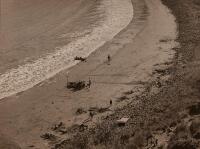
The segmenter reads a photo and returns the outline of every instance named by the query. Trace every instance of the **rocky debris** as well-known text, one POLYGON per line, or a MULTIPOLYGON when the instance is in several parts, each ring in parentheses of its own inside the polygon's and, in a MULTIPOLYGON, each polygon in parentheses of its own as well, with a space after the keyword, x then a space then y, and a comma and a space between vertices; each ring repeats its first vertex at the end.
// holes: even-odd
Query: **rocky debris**
POLYGON ((134 144, 136 148, 137 149, 138 148, 142 148, 144 146, 145 142, 145 138, 142 133, 143 132, 139 131, 137 132, 136 132, 133 138, 130 138, 129 142, 132 142, 129 144, 134 144))
POLYGON ((116 121, 118 126, 125 126, 129 119, 130 118, 124 117, 116 121))
POLYGON ((93 137, 93 141, 95 146, 99 145, 103 143, 104 144, 109 144, 112 138, 112 132, 113 134, 112 127, 109 126, 104 124, 103 125, 101 124, 97 124, 95 132, 96 132, 93 137))
POLYGON ((73 139, 65 139, 60 142, 55 144, 54 147, 50 148, 53 149, 88 149, 88 138, 84 136, 80 133, 78 135, 73 137, 73 139))
POLYGON ((62 127, 63 125, 63 123, 61 121, 59 124, 54 126, 54 127, 51 129, 55 131, 56 130, 62 127))
POLYGON ((179 141, 170 142, 168 146, 168 149, 197 149, 197 147, 195 143, 190 140, 191 141, 185 140, 177 140, 179 141))
POLYGON ((86 62, 86 58, 76 56, 74 59, 74 60, 78 60, 81 61, 86 62))
POLYGON ((172 41, 174 39, 171 39, 167 37, 164 38, 159 40, 160 42, 164 42, 163 43, 172 41))
POLYGON ((87 111, 92 112, 95 114, 98 113, 103 113, 109 111, 110 111, 109 107, 92 107, 87 111))
POLYGON ((196 88, 200 91, 200 80, 197 80, 196 84, 196 88))
POLYGON ((189 133, 187 125, 183 122, 179 124, 178 124, 174 132, 174 134, 175 134, 177 138, 187 138, 189 133))
POLYGON ((137 131, 136 129, 134 136, 129 138, 129 146, 133 146, 134 145, 136 149, 139 148, 152 149, 156 147, 158 143, 157 144, 157 139, 153 136, 150 130, 144 129, 138 129, 137 131))
MULTIPOLYGON (((171 68, 169 67, 166 68, 165 66, 164 68, 157 68, 157 69, 154 69, 153 74, 157 74, 161 76, 169 75, 171 73, 171 68)), ((166 65, 165 65, 166 66, 166 65)))
POLYGON ((121 102, 125 100, 130 99, 126 96, 122 96, 118 98, 117 101, 117 102, 121 102))
POLYGON ((156 87, 161 88, 162 87, 162 83, 160 81, 156 81, 155 83, 156 87))
POLYGON ((190 131, 193 138, 198 139, 200 139, 200 118, 195 118, 197 119, 192 120, 190 127, 190 131))
POLYGON ((188 107, 189 111, 189 114, 192 115, 199 115, 200 113, 200 102, 196 104, 188 107))
POLYGON ((87 113, 87 111, 82 108, 78 108, 76 112, 76 115, 80 115, 84 113, 87 113))
POLYGON ((85 81, 79 81, 75 82, 69 82, 67 83, 67 87, 68 89, 72 89, 74 91, 78 91, 83 89, 87 86, 86 85, 85 81))
POLYGON ((82 125, 79 125, 79 131, 82 132, 88 129, 88 126, 84 124, 80 124, 82 125))
POLYGON ((134 92, 135 91, 132 90, 124 92, 125 95, 130 95, 134 93, 134 92))
POLYGON ((56 144, 55 145, 52 149, 61 149, 66 148, 66 147, 70 140, 64 140, 56 144))
POLYGON ((56 136, 52 134, 48 133, 44 133, 46 134, 41 135, 41 138, 45 139, 43 140, 55 141, 56 140, 56 136))
POLYGON ((98 109, 98 113, 103 113, 111 110, 107 107, 103 108, 105 107, 102 107, 98 109))
POLYGON ((158 106, 153 109, 155 113, 161 113, 165 111, 165 108, 161 106, 158 106))
POLYGON ((70 134, 71 133, 72 134, 76 132, 82 132, 88 129, 88 127, 84 122, 81 124, 75 124, 70 127, 66 129, 66 133, 70 134))
POLYGON ((60 123, 56 125, 51 129, 56 132, 61 132, 59 133, 63 134, 67 133, 67 131, 66 127, 65 127, 63 122, 60 122, 60 123))
POLYGON ((155 73, 162 75, 163 75, 167 74, 167 70, 163 69, 155 69, 154 72, 155 73))

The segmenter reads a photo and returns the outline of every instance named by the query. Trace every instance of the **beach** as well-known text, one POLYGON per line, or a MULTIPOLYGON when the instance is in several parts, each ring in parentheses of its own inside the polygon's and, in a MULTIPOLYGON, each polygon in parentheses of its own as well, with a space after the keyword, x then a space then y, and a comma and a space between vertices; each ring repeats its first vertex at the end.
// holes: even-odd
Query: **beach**
MULTIPOLYGON (((45 70, 47 66, 44 61, 40 61, 37 66, 45 66, 38 69, 36 69, 34 75, 27 73, 30 76, 36 76, 42 72, 43 79, 39 79, 29 86, 29 83, 18 82, 16 75, 7 75, 10 74, 18 74, 18 70, 22 73, 21 69, 28 65, 28 70, 34 70, 36 63, 22 64, 22 67, 13 68, 4 75, 3 71, 1 77, 8 76, 8 81, 4 81, 7 83, 11 80, 16 85, 9 90, 6 90, 9 85, 1 88, 2 93, 1 97, 7 97, 1 99, 0 104, 0 131, 10 137, 23 148, 27 148, 33 145, 37 148, 49 148, 49 144, 45 141, 41 139, 41 135, 49 131, 52 126, 61 122, 69 127, 75 124, 80 124, 88 118, 88 113, 78 116, 75 114, 78 108, 88 109, 91 107, 108 107, 110 99, 114 102, 111 111, 108 115, 114 112, 118 108, 128 104, 131 100, 120 103, 116 101, 126 92, 131 90, 134 92, 133 97, 142 93, 145 89, 144 83, 155 81, 157 77, 154 74, 155 69, 164 69, 169 67, 174 57, 175 52, 173 49, 178 46, 177 40, 177 26, 175 18, 167 7, 162 4, 160 0, 131 0, 131 6, 128 0, 123 5, 125 8, 114 9, 119 5, 117 0, 113 0, 116 4, 113 11, 119 10, 119 14, 118 19, 125 19, 119 15, 125 11, 124 15, 129 16, 125 24, 119 25, 119 20, 115 20, 117 31, 106 38, 103 34, 102 39, 96 41, 99 43, 96 50, 93 49, 85 53, 81 53, 77 56, 82 56, 87 57, 86 62, 75 63, 76 65, 65 70, 65 61, 58 70, 55 64, 57 70, 49 75, 45 76, 48 71, 45 70), (92 83, 90 89, 84 89, 80 91, 74 92, 66 88, 67 81, 77 81, 81 80, 88 81, 90 78, 92 83), (107 63, 107 56, 111 55, 111 61, 109 66, 107 63), (133 7, 133 11, 126 11, 129 6, 133 7), (107 41, 99 42, 104 39, 107 41), (5 96, 12 95, 8 97, 5 96)), ((61 53, 57 55, 50 55, 50 57, 61 57, 66 54, 61 53)), ((83 32, 83 36, 91 35, 93 32, 83 32)), ((96 116, 94 122, 99 121, 101 116, 96 116)), ((106 3, 108 10, 113 3, 106 3)), ((19 73, 22 77, 22 81, 28 77, 19 73)), ((45 59, 49 64, 54 65, 46 57, 45 59)), ((55 67, 51 67, 47 70, 55 70, 55 67)), ((88 125, 94 125, 92 120, 88 125)), ((161 79, 168 79, 168 75, 161 79)), ((63 61, 64 57, 57 61, 63 61)), ((64 37, 70 35, 62 34, 64 37)), ((108 29, 112 28, 112 23, 108 29)), ((34 82, 32 77, 29 79, 34 82)), ((71 59, 76 55, 72 55, 71 59)), ((107 12, 112 14, 112 12, 107 12)), ((65 137, 61 135, 60 137, 65 137)))
MULTIPOLYGON (((150 82, 143 83, 145 87, 144 91, 140 95, 135 96, 133 91, 124 92, 122 97, 120 98, 120 102, 132 100, 127 105, 115 110, 113 114, 104 117, 91 128, 85 128, 81 131, 80 126, 74 125, 67 130, 67 135, 72 135, 59 143, 53 145, 53 147, 62 149, 65 148, 109 148, 113 149, 130 148, 158 148, 175 149, 179 148, 198 149, 200 146, 199 135, 200 117, 200 104, 199 100, 200 94, 200 75, 199 58, 200 24, 199 18, 200 14, 199 10, 200 4, 198 0, 189 1, 191 0, 162 0, 163 4, 169 8, 171 13, 176 17, 177 29, 178 33, 177 40, 180 45, 174 49, 175 55, 171 63, 166 63, 169 67, 161 69, 155 69, 154 76, 158 76, 150 82), (119 120, 124 121, 123 125, 118 125, 119 120)), ((51 133, 57 135, 54 131, 48 131, 51 133)))

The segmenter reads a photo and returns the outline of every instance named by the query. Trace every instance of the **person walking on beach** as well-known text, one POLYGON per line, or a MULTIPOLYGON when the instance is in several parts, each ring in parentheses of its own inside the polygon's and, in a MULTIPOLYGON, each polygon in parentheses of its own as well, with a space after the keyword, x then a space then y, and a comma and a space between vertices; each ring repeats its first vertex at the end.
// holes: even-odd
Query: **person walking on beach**
POLYGON ((110 65, 111 57, 108 53, 107 59, 108 61, 108 65, 110 65))
POLYGON ((112 106, 112 100, 110 100, 110 106, 112 106))
POLYGON ((90 77, 87 85, 88 87, 89 88, 90 88, 92 83, 90 77))
POLYGON ((89 114, 91 121, 93 118, 94 114, 91 110, 89 113, 89 114))

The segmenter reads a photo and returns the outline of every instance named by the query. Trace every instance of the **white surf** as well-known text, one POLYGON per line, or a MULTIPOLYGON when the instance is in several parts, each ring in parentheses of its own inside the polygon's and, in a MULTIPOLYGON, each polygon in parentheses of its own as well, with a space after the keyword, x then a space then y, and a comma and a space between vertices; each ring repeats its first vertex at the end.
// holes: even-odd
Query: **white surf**
POLYGON ((54 53, 51 53, 31 63, 28 63, 17 68, 8 70, 8 71, 0 76, 0 99, 10 96, 19 92, 24 91, 45 80, 55 75, 61 71, 69 68, 78 62, 73 60, 75 56, 81 56, 86 57, 90 54, 95 50, 100 47, 106 42, 110 40, 123 29, 129 24, 133 17, 133 9, 131 0, 103 0, 98 8, 104 12, 105 19, 101 22, 99 26, 92 28, 92 31, 82 37, 80 37, 63 47, 59 47, 54 53))

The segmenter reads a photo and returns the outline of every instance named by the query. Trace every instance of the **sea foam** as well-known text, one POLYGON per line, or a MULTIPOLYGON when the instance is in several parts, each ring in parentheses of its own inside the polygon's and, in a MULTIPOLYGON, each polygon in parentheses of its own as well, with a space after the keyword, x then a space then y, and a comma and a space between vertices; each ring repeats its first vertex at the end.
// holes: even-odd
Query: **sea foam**
POLYGON ((133 9, 131 0, 103 0, 100 5, 98 9, 102 10, 102 12, 105 12, 103 21, 99 25, 95 27, 87 34, 81 37, 77 38, 65 46, 61 47, 57 47, 54 53, 47 54, 45 57, 40 58, 33 62, 22 65, 17 68, 8 70, 8 71, 0 76, 0 99, 10 96, 19 92, 24 91, 45 80, 55 75, 61 71, 69 68, 77 64, 77 61, 74 61, 74 57, 77 56, 87 57, 94 51, 103 45, 110 40, 123 29, 129 24, 133 17, 133 9))

